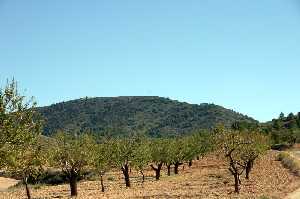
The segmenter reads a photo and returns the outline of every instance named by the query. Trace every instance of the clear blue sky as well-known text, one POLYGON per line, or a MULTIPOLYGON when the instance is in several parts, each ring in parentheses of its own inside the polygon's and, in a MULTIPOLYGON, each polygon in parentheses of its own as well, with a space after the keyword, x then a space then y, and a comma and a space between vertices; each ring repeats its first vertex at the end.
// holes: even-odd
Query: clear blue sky
POLYGON ((0 84, 3 88, 6 78, 15 77, 26 95, 34 95, 39 105, 45 105, 86 96, 157 95, 197 104, 207 102, 221 105, 251 116, 261 121, 265 121, 278 116, 281 111, 285 113, 300 111, 300 0, 190 0, 186 1, 168 0, 88 0, 84 1, 68 0, 53 0, 49 1, 33 0, 0 0, 0 84))

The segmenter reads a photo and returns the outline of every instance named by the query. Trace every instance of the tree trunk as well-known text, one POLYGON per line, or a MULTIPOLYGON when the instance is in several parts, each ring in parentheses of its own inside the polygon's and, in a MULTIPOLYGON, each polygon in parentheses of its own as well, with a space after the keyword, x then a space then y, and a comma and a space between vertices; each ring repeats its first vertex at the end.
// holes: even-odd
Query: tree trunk
POLYGON ((103 175, 101 173, 100 177, 101 185, 101 191, 104 192, 105 190, 103 180, 103 175))
POLYGON ((152 164, 151 166, 152 168, 155 172, 155 176, 156 180, 159 180, 160 178, 160 174, 162 166, 162 163, 160 163, 156 166, 158 167, 156 169, 152 164))
POLYGON ((30 199, 31 199, 31 195, 27 180, 29 179, 26 177, 25 176, 24 180, 23 180, 25 185, 27 198, 30 199))
POLYGON ((156 180, 159 180, 160 178, 160 173, 162 166, 162 164, 158 164, 158 167, 156 171, 156 180))
POLYGON ((251 160, 247 162, 246 167, 246 177, 244 177, 248 180, 249 180, 249 176, 253 166, 253 161, 251 160))
POLYGON ((239 176, 238 174, 234 174, 235 182, 235 193, 239 193, 239 185, 240 181, 239 176))
POLYGON ((191 167, 193 163, 193 160, 190 160, 188 166, 191 167))
POLYGON ((171 174, 171 170, 170 172, 171 168, 171 165, 167 165, 167 175, 170 176, 171 174))
POLYGON ((177 176, 178 173, 178 169, 180 164, 179 162, 176 162, 174 166, 174 172, 177 176))
POLYGON ((71 197, 76 197, 78 195, 77 188, 77 175, 73 172, 72 171, 69 179, 69 180, 71 192, 71 197))
POLYGON ((130 187, 130 182, 129 173, 129 169, 127 164, 126 164, 121 168, 124 176, 126 187, 130 187))
POLYGON ((197 156, 196 159, 199 160, 200 160, 200 156, 197 156))
POLYGON ((140 171, 140 172, 142 176, 142 183, 144 183, 145 179, 145 177, 143 171, 140 171))
POLYGON ((246 168, 246 174, 245 178, 248 180, 249 180, 249 174, 251 169, 250 168, 248 164, 250 163, 247 163, 246 168))

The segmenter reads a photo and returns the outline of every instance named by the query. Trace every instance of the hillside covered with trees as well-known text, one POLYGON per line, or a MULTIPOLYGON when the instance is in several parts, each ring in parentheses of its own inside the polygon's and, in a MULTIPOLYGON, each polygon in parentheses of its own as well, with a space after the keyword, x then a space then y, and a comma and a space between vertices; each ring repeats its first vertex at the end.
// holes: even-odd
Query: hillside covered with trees
POLYGON ((286 116, 282 113, 281 113, 278 118, 276 118, 269 122, 262 124, 261 125, 263 131, 271 135, 272 140, 274 145, 275 144, 285 144, 292 145, 300 142, 300 113, 299 113, 295 115, 291 113, 286 116))
POLYGON ((86 98, 54 104, 50 106, 37 108, 45 120, 44 131, 44 135, 51 135, 57 131, 62 130, 74 133, 91 132, 101 136, 122 135, 128 135, 129 132, 134 131, 145 132, 148 136, 155 137, 161 137, 181 135, 187 134, 195 130, 204 129, 210 129, 216 126, 216 124, 221 123, 228 126, 237 121, 252 123, 258 123, 254 119, 217 105, 211 104, 205 104, 197 105, 180 102, 166 98, 151 96, 147 97, 108 97, 86 98))

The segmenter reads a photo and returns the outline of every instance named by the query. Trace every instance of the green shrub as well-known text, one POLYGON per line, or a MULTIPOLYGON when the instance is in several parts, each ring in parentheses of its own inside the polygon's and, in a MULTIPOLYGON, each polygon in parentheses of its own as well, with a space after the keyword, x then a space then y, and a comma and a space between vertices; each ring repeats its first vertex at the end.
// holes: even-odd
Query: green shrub
POLYGON ((279 153, 276 157, 277 162, 278 161, 281 161, 289 156, 287 153, 283 152, 279 153))

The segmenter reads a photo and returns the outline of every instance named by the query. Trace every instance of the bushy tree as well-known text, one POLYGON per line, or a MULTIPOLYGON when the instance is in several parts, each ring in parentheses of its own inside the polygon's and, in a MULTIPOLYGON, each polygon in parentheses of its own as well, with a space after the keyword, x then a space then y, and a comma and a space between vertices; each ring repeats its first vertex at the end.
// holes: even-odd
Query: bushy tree
POLYGON ((255 161, 257 158, 268 150, 270 145, 269 141, 269 137, 266 136, 258 132, 252 131, 248 132, 244 132, 243 135, 244 139, 246 143, 244 146, 242 154, 242 159, 244 160, 246 176, 246 179, 249 179, 250 172, 251 172, 254 165, 255 161))
POLYGON ((216 144, 218 147, 219 152, 221 152, 224 156, 226 160, 228 165, 228 169, 233 176, 234 177, 235 187, 235 192, 239 194, 240 179, 240 175, 244 172, 245 168, 243 157, 243 148, 245 144, 242 135, 239 131, 230 130, 226 129, 225 128, 220 126, 220 127, 216 128, 215 130, 215 134, 216 144))
POLYGON ((96 171, 99 175, 100 177, 101 187, 101 191, 104 192, 105 190, 103 179, 104 174, 110 170, 112 163, 110 157, 111 159, 112 153, 111 148, 109 142, 104 142, 106 143, 103 143, 96 145, 94 157, 93 161, 93 165, 96 171))
POLYGON ((121 169, 122 173, 123 173, 126 187, 130 187, 131 186, 130 181, 129 170, 132 163, 133 159, 134 150, 136 146, 136 139, 134 138, 125 138, 123 139, 116 139, 113 141, 111 141, 111 149, 113 153, 112 152, 111 158, 114 166, 121 169))
POLYGON ((202 157, 210 151, 214 150, 213 149, 212 136, 210 132, 206 131, 200 131, 192 134, 191 136, 187 137, 187 141, 186 139, 187 145, 187 159, 189 162, 189 166, 192 166, 192 162, 195 158, 202 157))
POLYGON ((285 116, 283 112, 281 112, 278 119, 282 121, 285 119, 285 116))
POLYGON ((240 131, 225 129, 224 126, 220 126, 215 129, 214 134, 217 148, 223 155, 227 162, 229 171, 233 175, 235 183, 235 192, 239 194, 239 187, 241 182, 240 176, 246 169, 246 177, 249 178, 249 174, 253 166, 255 159, 262 153, 267 150, 268 146, 267 137, 255 132, 240 131))
POLYGON ((141 173, 142 177, 142 181, 144 184, 145 178, 144 171, 146 166, 148 165, 151 160, 150 142, 146 139, 142 139, 135 148, 133 152, 133 157, 132 164, 135 169, 141 173))
POLYGON ((36 142, 41 132, 41 120, 35 110, 36 104, 33 99, 26 101, 26 97, 21 95, 18 91, 17 83, 13 80, 10 82, 8 81, 6 86, 4 89, 0 89, 0 168, 4 168, 11 171, 20 176, 25 184, 27 197, 31 199, 30 191, 27 182, 28 176, 33 176, 41 164, 41 163, 38 159, 39 155, 37 153, 39 152, 36 147, 37 146, 36 142))
POLYGON ((161 171, 163 164, 167 162, 168 160, 168 148, 169 144, 170 144, 168 139, 156 139, 151 141, 150 149, 151 151, 151 160, 152 164, 150 165, 151 167, 155 172, 155 176, 156 180, 159 180, 161 175, 161 171))
POLYGON ((52 149, 52 156, 51 160, 52 166, 57 168, 61 168, 62 172, 66 175, 69 181, 71 193, 71 196, 77 196, 78 192, 77 191, 77 182, 79 177, 82 176, 82 172, 86 169, 90 168, 93 163, 95 151, 95 143, 94 139, 90 136, 86 134, 82 134, 78 136, 64 132, 59 132, 54 136, 56 143, 52 149))
POLYGON ((42 137, 39 137, 25 144, 19 145, 17 149, 13 149, 10 154, 8 158, 8 161, 9 165, 8 170, 14 174, 20 177, 25 185, 27 198, 29 199, 31 198, 31 194, 30 189, 28 184, 28 180, 29 178, 34 179, 36 178, 44 171, 43 166, 46 166, 47 159, 46 155, 45 150, 41 144, 41 141, 42 137))
POLYGON ((8 156, 12 149, 14 149, 18 146, 29 142, 37 137, 41 133, 40 129, 41 125, 41 120, 37 120, 37 114, 35 110, 36 103, 31 99, 25 102, 26 97, 21 95, 18 91, 17 84, 13 79, 11 82, 7 82, 6 88, 0 90, 0 167, 7 166, 5 158, 8 156), (9 145, 10 149, 11 150, 7 150, 9 145))

